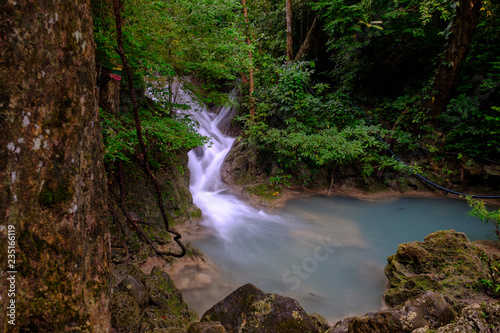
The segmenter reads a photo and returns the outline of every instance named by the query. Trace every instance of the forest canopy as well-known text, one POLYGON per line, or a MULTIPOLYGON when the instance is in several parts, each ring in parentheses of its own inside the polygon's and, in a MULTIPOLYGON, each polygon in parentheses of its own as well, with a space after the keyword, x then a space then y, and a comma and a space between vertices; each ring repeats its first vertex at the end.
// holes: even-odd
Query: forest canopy
MULTIPOLYGON (((384 152, 388 147, 405 158, 413 157, 416 148, 438 157, 449 153, 495 160, 500 159, 500 104, 498 93, 500 88, 499 35, 499 4, 493 1, 406 0, 400 1, 347 0, 291 1, 176 0, 167 1, 123 0, 125 50, 134 74, 134 85, 145 88, 145 78, 158 77, 168 80, 191 75, 200 81, 192 88, 207 105, 221 104, 234 86, 242 93, 238 122, 245 140, 256 147, 262 160, 271 154, 279 166, 278 173, 285 175, 295 165, 332 170, 339 164, 361 163, 364 176, 386 167, 401 167, 384 152)), ((116 51, 115 25, 110 2, 97 0, 93 3, 98 65, 110 67, 120 63, 116 51)), ((172 135, 172 142, 180 139, 174 132, 159 131, 163 143, 172 135)), ((201 141, 188 139, 179 145, 190 149, 201 141)), ((163 105, 169 118, 175 118, 174 105, 163 105)), ((107 124, 113 123, 105 116, 107 124)), ((415 166, 414 170, 426 171, 415 166)))

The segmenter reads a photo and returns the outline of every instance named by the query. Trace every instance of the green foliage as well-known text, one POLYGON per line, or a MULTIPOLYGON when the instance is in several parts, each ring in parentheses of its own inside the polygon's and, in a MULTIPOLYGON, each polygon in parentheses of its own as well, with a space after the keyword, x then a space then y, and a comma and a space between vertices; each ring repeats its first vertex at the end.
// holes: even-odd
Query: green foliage
MULTIPOLYGON (((165 117, 165 111, 150 103, 147 108, 143 106, 140 110, 140 117, 146 145, 153 154, 151 163, 159 167, 158 161, 168 161, 172 152, 182 149, 189 150, 208 142, 208 138, 203 136, 196 132, 196 128, 197 124, 191 120, 188 116, 180 115, 173 118, 165 117)), ((101 120, 103 139, 105 146, 105 161, 112 162, 119 160, 130 162, 136 151, 140 151, 134 121, 130 114, 113 115, 101 109, 101 120)))
POLYGON ((336 128, 326 128, 316 132, 300 131, 294 130, 293 127, 286 130, 272 129, 267 132, 267 136, 263 139, 265 144, 272 146, 277 158, 285 167, 290 168, 299 162, 303 161, 312 166, 322 166, 334 163, 346 164, 355 160, 365 158, 371 155, 371 150, 378 151, 380 147, 380 142, 376 139, 375 135, 379 128, 372 126, 361 125, 354 127, 348 127, 340 131, 336 128))
POLYGON ((288 180, 292 177, 289 175, 275 175, 277 176, 272 176, 269 178, 269 182, 273 185, 277 185, 281 183, 282 184, 286 186, 291 186, 291 184, 288 180))
POLYGON ((392 97, 403 89, 414 88, 420 88, 418 80, 427 79, 432 73, 429 62, 440 53, 444 44, 443 37, 437 34, 445 28, 440 23, 424 25, 419 10, 421 2, 410 0, 397 1, 347 0, 323 0, 314 2, 314 7, 319 11, 325 22, 322 29, 329 35, 328 46, 335 64, 330 73, 338 89, 346 93, 359 95, 363 97, 374 98, 369 94, 388 95, 392 97))
MULTIPOLYGON (((400 163, 385 156, 375 133, 391 137, 391 147, 403 155, 416 149, 425 138, 433 135, 429 117, 423 103, 431 94, 430 83, 442 55, 457 3, 451 0, 400 1, 378 0, 320 0, 294 3, 294 43, 296 52, 315 16, 324 32, 316 34, 314 44, 330 52, 313 61, 283 63, 286 30, 284 4, 280 2, 256 0, 248 2, 249 25, 244 24, 241 2, 232 0, 175 0, 171 1, 123 0, 125 50, 134 71, 136 86, 142 86, 147 79, 172 81, 174 77, 193 74, 202 79, 199 91, 207 104, 221 104, 225 97, 220 88, 233 82, 250 68, 254 68, 255 90, 253 97, 256 113, 253 122, 243 115, 239 119, 244 128, 244 137, 260 151, 261 157, 273 156, 284 174, 293 166, 304 164, 312 170, 331 168, 336 164, 361 163, 364 174, 369 174, 378 168, 406 169, 400 163), (352 106, 351 101, 362 105, 379 127, 369 126, 360 120, 366 117, 362 111, 352 106), (250 36, 251 46, 245 43, 245 35, 250 36), (253 61, 248 56, 249 50, 253 51, 253 61)), ((468 58, 463 67, 457 94, 440 120, 446 141, 444 149, 495 159, 500 153, 498 84, 500 80, 499 45, 499 4, 484 0, 481 20, 468 58)), ((171 104, 171 94, 161 89, 166 116, 150 111, 140 111, 150 150, 163 154, 180 147, 192 147, 202 139, 192 136, 190 121, 170 119, 180 106, 171 104)), ((110 2, 101 0, 92 0, 98 64, 109 67, 120 63, 116 53, 115 24, 110 2)), ((108 160, 129 160, 138 144, 131 121, 126 114, 117 117, 102 113, 108 160)), ((243 95, 240 115, 249 109, 248 84, 239 82, 239 88, 243 95)), ((407 171, 420 173, 423 169, 415 165, 407 171)))
POLYGON ((498 238, 500 247, 500 209, 496 211, 489 211, 485 206, 484 201, 478 200, 473 199, 471 196, 467 196, 466 198, 469 205, 472 209, 468 212, 468 216, 476 217, 486 224, 490 223, 494 226, 496 230, 495 232, 498 238))
MULTIPOLYGON (((213 80, 228 79, 232 80, 246 65, 248 47, 245 43, 241 27, 242 12, 240 3, 232 0, 215 1, 211 0, 194 1, 190 0, 159 1, 139 0, 123 0, 124 6, 123 12, 124 24, 123 30, 125 51, 138 83, 145 77, 158 73, 170 77, 188 74, 195 72, 200 76, 213 80)), ((107 66, 116 65, 120 63, 115 51, 116 47, 115 23, 111 5, 104 1, 94 0, 92 4, 94 16, 94 34, 97 47, 97 59, 99 64, 107 66)))
POLYGON ((312 82, 313 63, 303 62, 291 62, 280 66, 271 65, 256 75, 256 82, 266 81, 266 85, 258 85, 254 94, 257 104, 256 120, 250 121, 246 120, 245 137, 250 143, 258 147, 262 155, 271 154, 280 169, 279 175, 271 175, 271 183, 287 183, 288 176, 282 176, 298 166, 305 166, 312 171, 321 168, 332 168, 336 165, 343 165, 355 162, 361 162, 365 175, 371 174, 374 170, 372 164, 377 164, 382 160, 380 153, 384 147, 377 137, 377 132, 383 135, 387 132, 378 126, 367 125, 360 119, 362 115, 359 110, 349 106, 340 95, 328 94, 328 84, 312 82))
POLYGON ((458 151, 471 155, 496 156, 500 156, 500 111, 498 107, 493 107, 489 110, 481 110, 479 102, 476 98, 470 97, 462 94, 453 99, 448 106, 448 112, 442 115, 444 129, 447 134, 447 145, 445 149, 449 150, 458 151))

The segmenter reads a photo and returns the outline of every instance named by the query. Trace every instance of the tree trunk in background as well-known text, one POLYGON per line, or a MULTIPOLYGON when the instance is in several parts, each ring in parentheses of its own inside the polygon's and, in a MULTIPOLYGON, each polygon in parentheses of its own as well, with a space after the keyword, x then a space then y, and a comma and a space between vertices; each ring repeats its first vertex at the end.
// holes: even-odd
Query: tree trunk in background
POLYGON ((477 24, 480 18, 481 0, 460 0, 455 17, 452 23, 451 31, 442 63, 439 66, 434 79, 433 88, 434 92, 433 97, 426 102, 425 106, 430 109, 429 115, 433 121, 445 110, 455 90, 457 80, 462 63, 467 57, 477 24))
POLYGON ((1 1, 0 9, 0 214, 2 221, 0 225, 0 282, 1 331, 61 332, 68 331, 110 332, 110 250, 106 195, 106 176, 103 164, 103 148, 100 131, 96 93, 93 27, 89 0, 41 1, 1 1), (16 247, 15 267, 7 267, 7 230, 15 227, 16 247), (15 299, 16 327, 7 323, 6 307, 15 299), (11 284, 5 283, 10 276, 15 276, 15 298, 7 293, 11 284))
MULTIPOLYGON (((253 121, 255 117, 255 110, 253 92, 254 94, 254 86, 253 67, 252 52, 253 51, 249 50, 249 65, 250 63, 249 72, 249 104, 250 120, 253 121)), ((249 47, 251 44, 249 27, 248 12, 247 6, 246 4, 246 0, 242 0, 242 4, 244 12, 245 25, 245 29, 246 43, 249 47)))
POLYGON ((309 30, 307 35, 298 52, 295 58, 295 60, 299 60, 305 56, 310 52, 314 38, 316 30, 317 24, 317 17, 315 17, 310 29, 309 30))
POLYGON ((286 37, 287 43, 287 62, 291 61, 293 58, 293 44, 292 23, 292 1, 290 0, 286 0, 286 17, 287 35, 287 39, 286 37))

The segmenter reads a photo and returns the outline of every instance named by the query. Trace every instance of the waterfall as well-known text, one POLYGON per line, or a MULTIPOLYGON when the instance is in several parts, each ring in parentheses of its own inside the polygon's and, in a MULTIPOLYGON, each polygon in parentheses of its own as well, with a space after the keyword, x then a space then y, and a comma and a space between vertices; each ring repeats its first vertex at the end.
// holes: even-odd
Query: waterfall
MULTIPOLYGON (((248 220, 263 219, 268 220, 271 215, 251 207, 235 196, 227 192, 230 187, 222 181, 221 172, 221 167, 234 142, 235 138, 227 136, 219 129, 221 122, 225 122, 234 112, 234 106, 229 105, 222 108, 218 115, 208 112, 205 106, 193 100, 190 94, 180 88, 176 94, 177 100, 189 105, 192 109, 182 112, 189 115, 199 123, 198 133, 210 137, 210 142, 201 147, 192 150, 188 153, 189 161, 188 165, 191 174, 190 185, 190 190, 193 197, 193 201, 202 211, 204 219, 203 224, 212 229, 217 235, 225 240, 228 244, 234 241, 231 236, 234 230, 242 227, 254 229, 251 225, 246 225, 248 220)), ((272 220, 276 222, 282 219, 273 216, 272 220)), ((230 100, 234 100, 234 94, 230 94, 230 100)), ((257 233, 257 229, 252 231, 257 233)))

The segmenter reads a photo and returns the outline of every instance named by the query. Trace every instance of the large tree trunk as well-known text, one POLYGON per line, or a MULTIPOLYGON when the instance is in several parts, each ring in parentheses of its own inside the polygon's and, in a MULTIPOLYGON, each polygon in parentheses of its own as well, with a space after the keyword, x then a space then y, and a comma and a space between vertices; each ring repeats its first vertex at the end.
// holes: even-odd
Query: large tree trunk
POLYGON ((425 106, 430 110, 429 116, 436 122, 436 117, 445 110, 455 90, 460 69, 463 62, 466 58, 480 17, 481 0, 460 0, 454 20, 453 19, 451 30, 443 60, 439 66, 434 78, 433 89, 435 93, 432 98, 427 101, 425 106))
POLYGON ((287 43, 287 50, 286 54, 287 58, 287 62, 293 60, 293 44, 292 23, 292 0, 286 0, 286 17, 287 35, 286 39, 287 43))
POLYGON ((295 60, 299 60, 305 56, 310 52, 316 32, 317 22, 317 17, 315 17, 313 22, 304 41, 301 46, 295 58, 295 60))
POLYGON ((106 177, 103 165, 103 149, 100 131, 96 92, 93 29, 89 0, 39 1, 18 0, 0 2, 0 215, 2 219, 0 233, 0 280, 1 331, 61 332, 68 331, 109 332, 110 326, 110 311, 109 306, 110 250, 106 195, 106 177), (6 237, 9 229, 15 241, 15 263, 8 262, 6 237), (7 304, 15 304, 15 311, 9 311, 6 318, 7 304))
MULTIPOLYGON (((249 65, 250 63, 249 71, 249 104, 250 120, 253 121, 255 117, 255 110, 253 92, 254 94, 254 84, 253 65, 252 52, 253 51, 249 50, 249 65)), ((251 44, 250 33, 249 28, 248 11, 246 3, 246 0, 242 0, 242 4, 244 12, 245 26, 246 43, 249 47, 251 44)))

